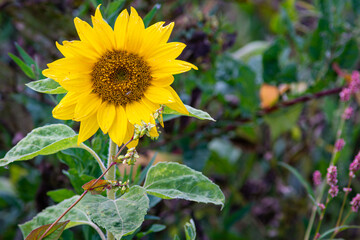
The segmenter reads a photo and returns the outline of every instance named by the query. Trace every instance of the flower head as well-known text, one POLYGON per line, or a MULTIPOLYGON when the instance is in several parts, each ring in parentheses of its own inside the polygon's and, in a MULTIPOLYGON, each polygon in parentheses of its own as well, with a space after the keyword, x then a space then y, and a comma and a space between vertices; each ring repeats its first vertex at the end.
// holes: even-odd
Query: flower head
MULTIPOLYGON (((134 124, 140 125, 144 122, 148 124, 155 124, 154 114, 163 104, 183 114, 188 114, 187 110, 177 94, 170 86, 174 80, 174 75, 198 68, 190 63, 176 59, 187 45, 177 42, 167 43, 173 28, 173 23, 164 26, 164 22, 158 22, 145 29, 143 21, 134 8, 131 8, 131 14, 126 10, 122 11, 117 18, 113 30, 103 18, 98 5, 92 20, 92 26, 78 18, 74 20, 76 29, 81 40, 71 41, 64 41, 62 45, 56 44, 58 49, 65 57, 48 64, 48 68, 43 71, 44 75, 55 80, 69 92, 54 109, 52 114, 55 118, 65 120, 70 119, 81 122, 78 140, 78 144, 88 139, 100 128, 105 133, 109 133, 110 138, 119 145, 131 139, 134 133, 134 124)), ((155 129, 149 133, 153 137, 157 137, 159 133, 155 129)), ((132 147, 138 143, 135 139, 128 147, 132 147)))
POLYGON ((343 88, 339 95, 341 100, 342 101, 347 102, 345 101, 349 101, 350 98, 352 93, 351 89, 346 87, 347 88, 343 88))
POLYGON ((333 165, 332 165, 328 168, 327 173, 327 183, 331 186, 337 185, 338 180, 337 179, 337 167, 333 165))
POLYGON ((355 177, 355 173, 360 169, 360 150, 359 152, 355 157, 352 163, 350 164, 349 169, 349 176, 353 178, 355 177))
POLYGON ((358 212, 358 210, 360 206, 360 194, 358 193, 352 200, 350 203, 353 212, 358 212))
POLYGON ((313 182, 315 186, 317 186, 321 184, 322 178, 321 180, 321 175, 320 171, 316 170, 313 174, 313 182))
POLYGON ((352 107, 347 107, 344 111, 343 116, 342 114, 342 118, 346 120, 350 119, 353 114, 353 112, 354 112, 352 107))
POLYGON ((338 195, 339 189, 337 185, 332 185, 329 190, 329 193, 332 198, 336 197, 338 195))
POLYGON ((341 151, 345 144, 345 143, 344 139, 341 138, 337 140, 335 144, 335 150, 336 152, 341 151))
POLYGON ((350 89, 352 93, 356 93, 357 92, 360 90, 360 75, 358 71, 353 71, 351 76, 351 80, 349 85, 349 89, 350 89))

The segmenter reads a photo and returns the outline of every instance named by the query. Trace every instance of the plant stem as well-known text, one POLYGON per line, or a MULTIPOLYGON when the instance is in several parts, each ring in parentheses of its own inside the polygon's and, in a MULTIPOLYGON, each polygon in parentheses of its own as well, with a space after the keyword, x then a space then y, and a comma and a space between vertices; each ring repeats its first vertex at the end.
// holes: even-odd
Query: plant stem
POLYGON ((101 159, 96 153, 95 151, 86 145, 82 143, 81 143, 79 147, 80 148, 84 149, 90 153, 96 160, 98 162, 99 166, 100 167, 102 172, 103 172, 107 169, 106 168, 101 159))
POLYGON ((340 226, 344 225, 349 216, 351 215, 352 211, 353 210, 349 210, 347 215, 346 215, 344 219, 340 225, 340 226))
MULTIPOLYGON (((345 194, 342 204, 339 214, 336 224, 335 228, 340 226, 341 219, 343 212, 345 204, 346 203, 347 197, 349 193, 350 192, 346 191, 345 194)), ((352 179, 352 177, 349 177, 349 179, 347 187, 348 188, 350 187, 352 179)), ((330 239, 332 239, 336 236, 337 232, 338 231, 334 231, 333 234, 332 234, 330 239)), ((349 215, 350 214, 348 214, 345 219, 346 220, 349 215)))
MULTIPOLYGON (((56 221, 52 223, 44 233, 39 239, 39 240, 43 239, 46 235, 51 229, 51 228, 59 222, 74 206, 88 193, 88 190, 85 190, 79 198, 64 212, 61 215, 56 221)), ((94 183, 88 188, 91 189, 108 171, 116 164, 114 161, 113 163, 109 165, 107 169, 103 172, 101 176, 94 181, 94 183)))
MULTIPOLYGON (((311 229, 312 229, 315 217, 316 205, 312 210, 311 218, 307 227, 306 234, 304 238, 304 240, 309 240, 310 236, 311 229)), ((336 139, 340 139, 345 124, 345 120, 340 114, 340 123, 338 129, 336 133, 336 139)), ((336 164, 339 155, 335 148, 334 148, 332 153, 331 160, 329 166, 336 164)), ((319 204, 320 203, 324 193, 327 185, 326 184, 322 184, 322 185, 319 196, 317 199, 317 204, 319 204)), ((316 98, 321 96, 326 95, 329 93, 333 94, 339 92, 343 89, 341 88, 336 88, 338 89, 333 89, 326 92, 325 91, 326 94, 322 93, 321 95, 317 95, 317 97, 316 98)), ((349 101, 346 105, 341 108, 341 112, 343 112, 345 108, 349 106, 349 101)), ((321 226, 321 223, 322 219, 321 218, 319 223, 321 226)), ((326 207, 323 211, 323 213, 325 213, 326 207)), ((327 199, 326 206, 328 202, 328 197, 327 199)), ((315 234, 318 233, 318 229, 315 234)), ((320 227, 319 224, 318 227, 320 227)))
MULTIPOLYGON (((109 138, 110 139, 109 146, 108 162, 108 166, 113 165, 111 164, 116 164, 116 162, 114 162, 115 154, 116 156, 117 146, 115 142, 114 142, 109 138)), ((109 170, 105 177, 108 180, 115 180, 115 178, 116 168, 113 168, 110 172, 109 170)), ((111 189, 108 189, 107 192, 107 198, 112 199, 110 200, 115 200, 115 190, 111 189)), ((107 231, 107 239, 109 240, 113 240, 115 239, 113 234, 109 231, 107 231)))
POLYGON ((106 237, 102 231, 97 225, 92 222, 89 222, 88 225, 95 229, 99 236, 100 236, 101 240, 106 240, 106 237))
POLYGON ((320 219, 317 227, 316 230, 314 237, 315 240, 315 237, 319 232, 324 216, 329 202, 330 200, 329 195, 329 193, 326 201, 324 210, 322 210, 320 217, 320 219))
MULTIPOLYGON (((311 226, 313 226, 316 215, 316 212, 317 206, 313 206, 313 207, 310 219, 309 224, 306 230, 306 233, 304 239, 309 240, 312 227, 308 227, 311 226)), ((320 202, 319 198, 316 202, 320 202)))

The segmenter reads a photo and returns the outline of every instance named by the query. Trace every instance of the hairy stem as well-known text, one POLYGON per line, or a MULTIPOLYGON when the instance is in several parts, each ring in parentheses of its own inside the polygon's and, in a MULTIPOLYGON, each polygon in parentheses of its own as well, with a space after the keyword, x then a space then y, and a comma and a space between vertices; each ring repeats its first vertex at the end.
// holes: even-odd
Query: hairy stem
MULTIPOLYGON (((117 149, 117 146, 115 142, 113 142, 110 138, 109 147, 108 162, 108 166, 109 166, 115 163, 116 164, 114 161, 117 149)), ((113 168, 110 172, 109 170, 105 177, 108 180, 115 180, 115 178, 116 168, 113 168)), ((107 197, 110 199, 115 200, 115 190, 112 189, 108 189, 107 192, 107 197)), ((113 240, 115 239, 113 234, 109 231, 107 231, 107 239, 109 240, 113 240)))

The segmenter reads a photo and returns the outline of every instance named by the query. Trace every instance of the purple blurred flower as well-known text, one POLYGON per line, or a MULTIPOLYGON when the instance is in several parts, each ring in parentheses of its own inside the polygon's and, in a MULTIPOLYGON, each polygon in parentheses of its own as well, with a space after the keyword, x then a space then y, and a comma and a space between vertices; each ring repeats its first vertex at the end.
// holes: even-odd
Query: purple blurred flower
POLYGON ((360 194, 358 193, 352 200, 350 203, 353 212, 358 212, 358 210, 360 206, 360 194))
POLYGON ((349 85, 349 89, 351 90, 351 93, 355 93, 359 91, 360 89, 360 75, 358 71, 353 71, 351 77, 351 81, 349 85))
POLYGON ((351 96, 352 92, 350 88, 343 88, 339 95, 341 100, 342 101, 346 102, 347 100, 348 102, 351 96))
POLYGON ((329 193, 332 198, 336 197, 338 195, 339 189, 337 185, 332 185, 329 190, 329 193))
POLYGON ((337 178, 337 167, 333 165, 331 165, 327 170, 327 183, 331 186, 332 186, 336 185, 338 181, 337 178))
POLYGON ((350 119, 353 114, 353 108, 351 107, 349 107, 345 109, 343 114, 342 117, 342 118, 346 120, 349 119, 350 119))
POLYGON ((360 151, 355 157, 352 163, 350 164, 349 169, 349 176, 353 178, 355 177, 355 173, 360 169, 360 151))
POLYGON ((318 232, 314 238, 315 240, 320 238, 321 236, 320 232, 319 234, 318 232))
POLYGON ((343 190, 345 193, 348 193, 352 191, 352 188, 348 188, 344 187, 343 190))
POLYGON ((344 139, 341 138, 337 140, 335 144, 335 150, 336 152, 341 151, 345 144, 345 143, 344 139))
POLYGON ((323 211, 325 209, 325 205, 322 203, 318 203, 318 207, 323 211))
POLYGON ((320 185, 322 181, 321 176, 321 175, 320 171, 316 170, 313 174, 313 182, 314 186, 316 186, 320 185))

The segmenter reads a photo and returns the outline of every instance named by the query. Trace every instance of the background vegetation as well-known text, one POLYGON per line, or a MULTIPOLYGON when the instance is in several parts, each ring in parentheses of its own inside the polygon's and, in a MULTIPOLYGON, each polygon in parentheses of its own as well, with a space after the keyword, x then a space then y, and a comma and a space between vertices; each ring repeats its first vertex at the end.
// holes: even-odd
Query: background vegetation
MULTIPOLYGON (((185 117, 167 120, 159 141, 143 141, 139 147, 141 157, 134 174, 148 164, 154 153, 158 152, 155 161, 178 161, 202 172, 220 186, 227 198, 223 211, 213 205, 205 205, 179 200, 155 202, 142 229, 147 229, 153 223, 165 225, 166 230, 147 235, 144 239, 171 239, 176 233, 184 238, 183 224, 193 218, 196 226, 198 239, 303 239, 313 205, 303 184, 288 168, 296 169, 310 185, 313 171, 318 170, 325 176, 330 160, 340 119, 344 106, 337 95, 346 82, 332 67, 337 65, 346 73, 359 68, 360 4, 355 0, 277 0, 197 1, 189 0, 171 1, 133 0, 103 1, 103 9, 110 24, 114 21, 113 9, 134 6, 143 17, 157 4, 161 6, 151 23, 163 20, 176 22, 171 40, 184 42, 188 46, 180 58, 198 65, 199 70, 178 76, 173 86, 177 89, 185 103, 210 113, 217 122, 203 121, 185 117), (260 90, 264 83, 276 87, 263 92, 266 100, 260 98, 260 90)), ((7 53, 20 57, 19 45, 33 58, 41 69, 61 55, 55 47, 55 41, 78 39, 72 19, 79 17, 87 22, 100 0, 45 0, 9 1, 5 0, 0 3, 0 157, 4 156, 9 149, 35 127, 60 121, 52 118, 51 111, 61 96, 56 99, 48 95, 36 93, 24 84, 42 77, 36 69, 25 74, 7 53)), ((8 168, 0 168, 0 239, 23 239, 17 224, 29 220, 45 207, 82 192, 82 185, 100 174, 97 164, 85 150, 65 150, 55 155, 37 157, 31 161, 14 163, 8 168)), ((340 189, 347 184, 349 165, 359 150, 360 134, 359 116, 355 114, 345 125, 343 137, 347 143, 339 156, 338 164, 340 189)), ((334 227, 344 192, 328 206, 321 232, 334 227)), ((63 239, 95 239, 90 228, 85 226, 64 231, 63 239)), ((108 139, 99 131, 87 144, 99 146, 97 151, 106 154, 108 139)), ((338 235, 345 239, 360 239, 359 230, 348 230, 338 235)), ((350 198, 360 191, 360 180, 354 179, 350 198)), ((360 217, 353 213, 347 222, 358 223, 360 217)), ((356 112, 360 101, 356 98, 350 103, 356 112)), ((67 120, 70 126, 78 131, 78 124, 67 120)))

